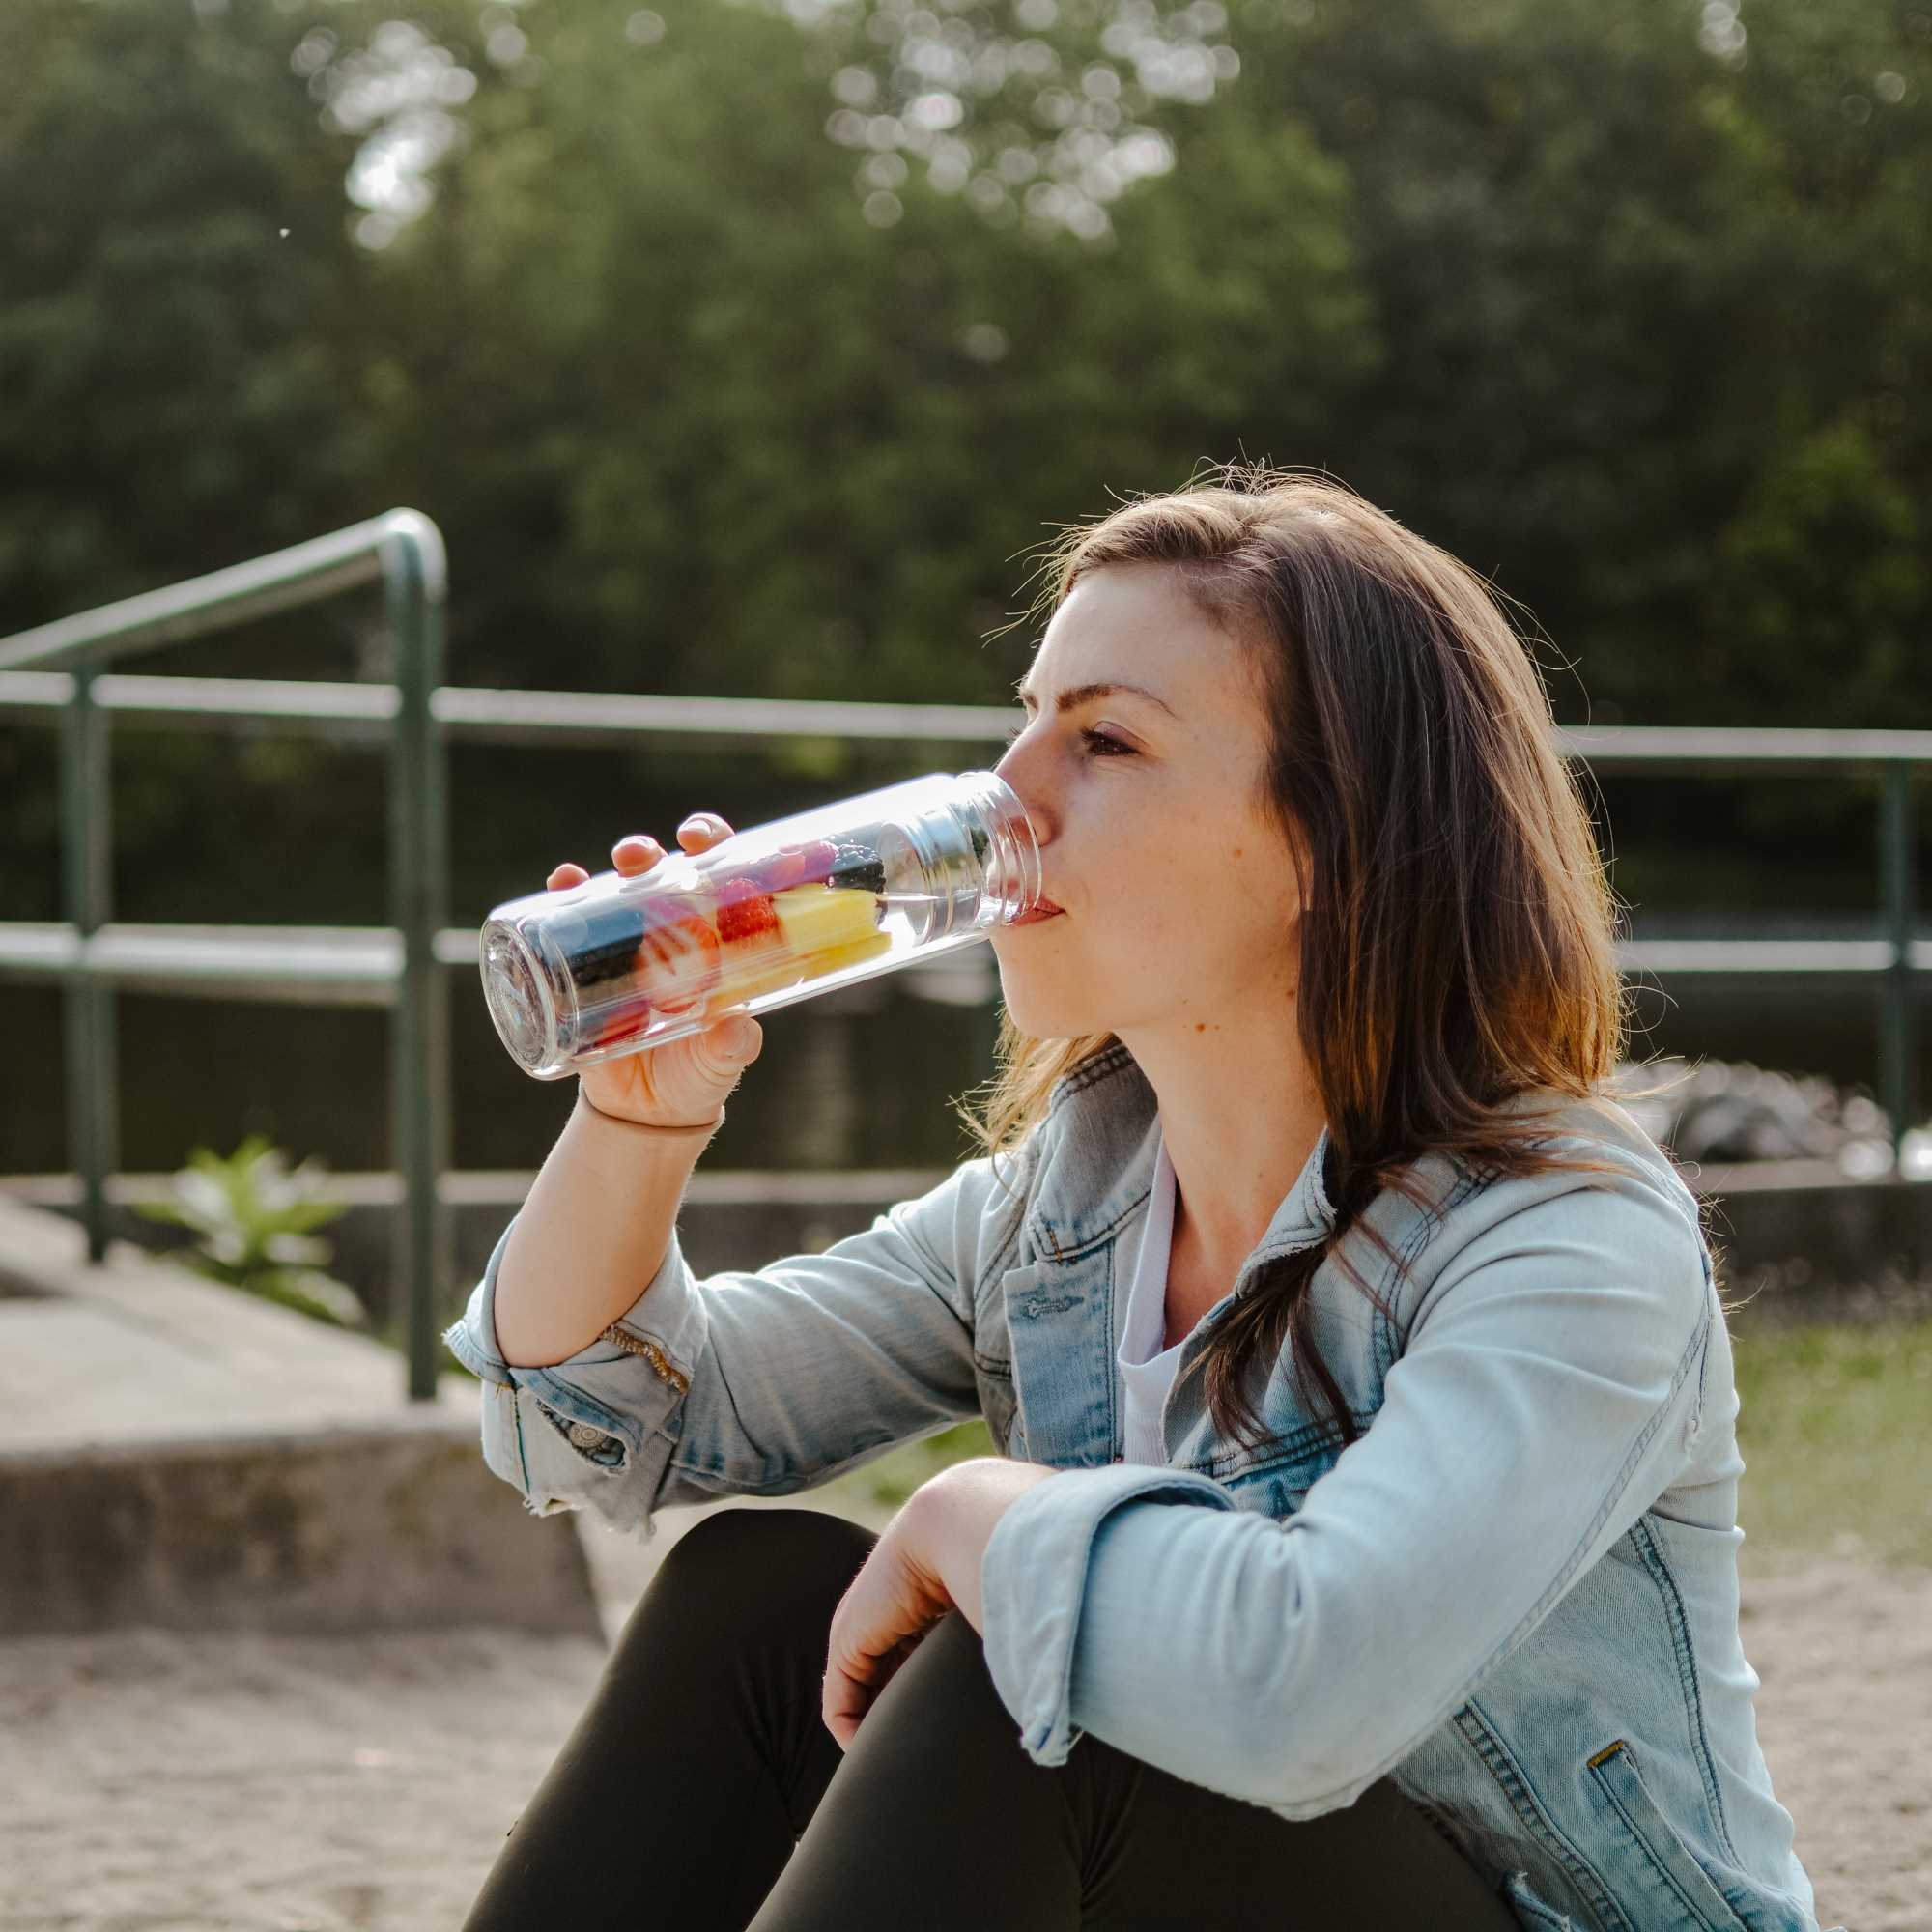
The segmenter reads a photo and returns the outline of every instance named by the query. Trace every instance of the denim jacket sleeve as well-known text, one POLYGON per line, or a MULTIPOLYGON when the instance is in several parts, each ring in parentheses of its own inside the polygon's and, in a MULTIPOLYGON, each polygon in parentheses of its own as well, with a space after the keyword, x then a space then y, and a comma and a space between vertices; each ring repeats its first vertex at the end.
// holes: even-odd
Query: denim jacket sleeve
POLYGON ((1347 1805, 1424 1740, 1666 1489, 1698 1429, 1715 1295, 1693 1211, 1659 1177, 1545 1176, 1500 1180, 1456 1209, 1417 1264, 1406 1344, 1386 1373, 1380 1409, 1285 1521, 1236 1509, 1218 1484, 1192 1472, 1129 1465, 1062 1471, 1024 1493, 1000 1519, 981 1557, 986 1661, 1035 1761, 1058 1765, 1085 1731, 1187 1780, 1300 1818, 1347 1805))
POLYGON ((980 1412, 974 1373, 975 1288, 992 1178, 988 1160, 967 1161, 926 1195, 881 1211, 870 1227, 816 1254, 793 1255, 755 1271, 693 1276, 675 1232, 660 1270, 605 1334, 563 1362, 546 1367, 508 1367, 497 1344, 493 1297, 510 1230, 500 1237, 461 1319, 443 1336, 453 1354, 484 1381, 482 1449, 489 1467, 520 1491, 532 1514, 585 1507, 615 1527, 654 1534, 654 1510, 731 1494, 783 1495, 825 1482, 903 1441, 980 1412))

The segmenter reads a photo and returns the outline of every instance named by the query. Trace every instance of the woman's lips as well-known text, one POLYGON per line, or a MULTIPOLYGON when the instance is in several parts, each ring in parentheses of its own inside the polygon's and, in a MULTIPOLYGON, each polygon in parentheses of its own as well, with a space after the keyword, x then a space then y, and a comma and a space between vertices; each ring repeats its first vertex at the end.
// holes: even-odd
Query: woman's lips
POLYGON ((1021 925, 1038 923, 1062 914, 1063 909, 1046 900, 1039 900, 1032 907, 1009 922, 1012 925, 1021 925))

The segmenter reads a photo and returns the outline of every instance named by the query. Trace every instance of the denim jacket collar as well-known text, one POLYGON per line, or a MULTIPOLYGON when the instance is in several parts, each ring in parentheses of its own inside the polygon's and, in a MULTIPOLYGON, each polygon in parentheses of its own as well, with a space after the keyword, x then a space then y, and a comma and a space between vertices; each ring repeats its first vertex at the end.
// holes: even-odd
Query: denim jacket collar
MULTIPOLYGON (((1042 1135, 1042 1166, 1028 1225, 1040 1259, 1064 1264, 1115 1236, 1129 1217, 1145 1210, 1154 1174, 1158 1130, 1156 1094, 1125 1046, 1118 1042, 1055 1084, 1042 1135)), ((1336 1213, 1326 1186, 1330 1136, 1325 1123, 1302 1169, 1242 1267, 1236 1292, 1261 1264, 1325 1239, 1336 1224, 1336 1213)))
MULTIPOLYGON (((1041 1163, 1027 1220, 1032 1259, 1002 1275, 1002 1302, 1009 1325, 1012 1375, 1024 1422, 1027 1455, 1057 1466, 1098 1466, 1112 1462, 1119 1429, 1115 1363, 1128 1286, 1116 1255, 1122 1231, 1146 1214, 1158 1152, 1157 1096, 1125 1047, 1117 1043, 1057 1083, 1039 1138, 1041 1163)), ((1329 1138, 1325 1128, 1228 1293, 1209 1310, 1186 1342, 1162 1421, 1171 1454, 1212 1456, 1201 1387, 1187 1374, 1209 1332, 1268 1260, 1325 1240, 1337 1218, 1323 1178, 1329 1138)))

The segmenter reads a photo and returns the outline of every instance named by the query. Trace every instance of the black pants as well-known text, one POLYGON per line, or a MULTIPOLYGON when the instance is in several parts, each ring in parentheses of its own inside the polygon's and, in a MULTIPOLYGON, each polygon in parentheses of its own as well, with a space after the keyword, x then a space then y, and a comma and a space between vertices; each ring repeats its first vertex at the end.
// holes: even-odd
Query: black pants
POLYGON ((724 1932, 1290 1932, 1425 1927, 1430 1932, 1518 1932, 1516 1917, 1437 1830, 1385 1779, 1346 1809, 1299 1823, 1183 1781, 1088 1735, 1056 1769, 1032 1763, 987 1672, 980 1638, 955 1610, 931 1629, 870 1707, 849 1753, 842 1753, 819 1715, 828 1629, 836 1606, 876 1539, 863 1528, 818 1511, 746 1509, 706 1517, 672 1548, 620 1636, 593 1700, 513 1829, 466 1923, 466 1931, 724 1932))

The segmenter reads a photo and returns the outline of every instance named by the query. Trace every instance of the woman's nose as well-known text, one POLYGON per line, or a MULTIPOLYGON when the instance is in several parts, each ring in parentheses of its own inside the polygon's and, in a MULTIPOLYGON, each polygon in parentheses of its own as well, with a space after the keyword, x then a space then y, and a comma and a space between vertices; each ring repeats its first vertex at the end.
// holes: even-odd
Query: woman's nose
POLYGON ((1032 824, 1037 843, 1043 847, 1053 837, 1053 813, 1037 772, 1018 743, 1009 748, 993 769, 1018 797, 1032 824))

